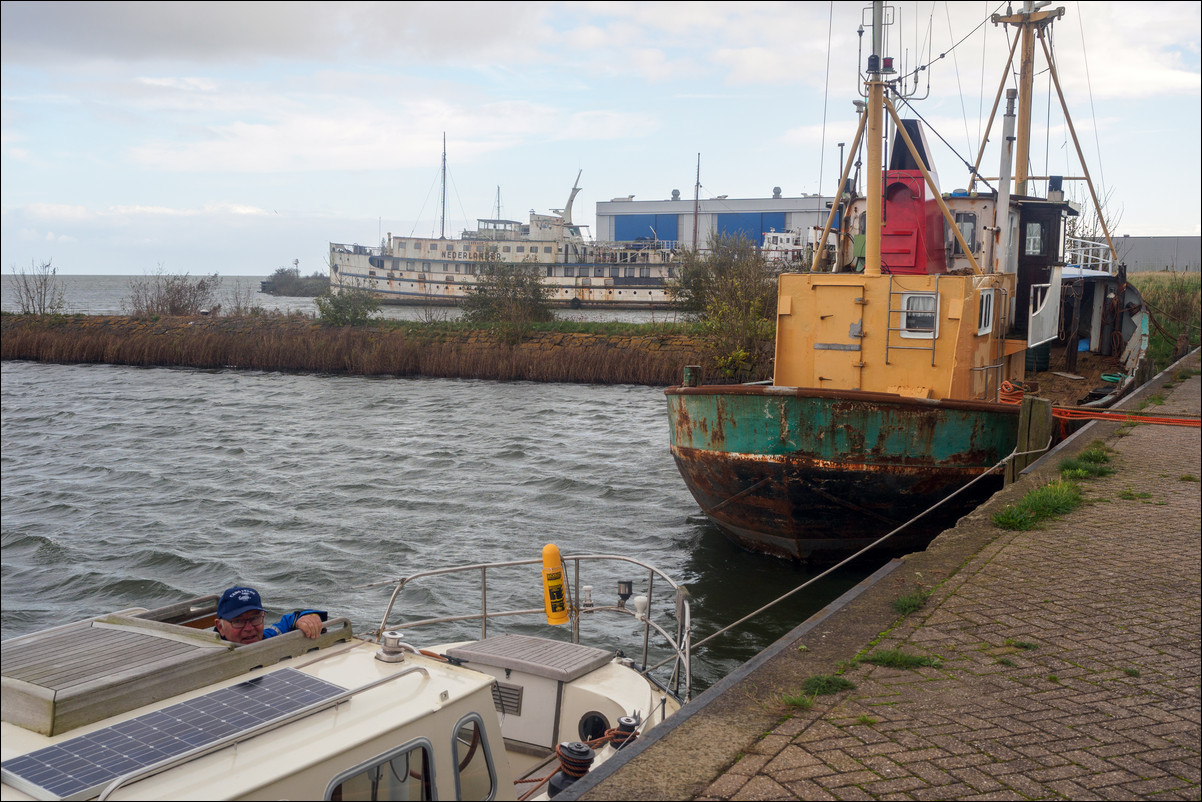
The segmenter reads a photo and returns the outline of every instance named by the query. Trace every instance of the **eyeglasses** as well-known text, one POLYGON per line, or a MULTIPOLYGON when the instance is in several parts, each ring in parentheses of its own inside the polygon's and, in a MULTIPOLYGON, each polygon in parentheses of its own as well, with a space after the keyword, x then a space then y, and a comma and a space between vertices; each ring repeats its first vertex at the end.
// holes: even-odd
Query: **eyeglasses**
POLYGON ((240 630, 250 626, 257 626, 263 624, 265 616, 262 612, 258 614, 244 617, 234 620, 226 621, 230 626, 240 630))

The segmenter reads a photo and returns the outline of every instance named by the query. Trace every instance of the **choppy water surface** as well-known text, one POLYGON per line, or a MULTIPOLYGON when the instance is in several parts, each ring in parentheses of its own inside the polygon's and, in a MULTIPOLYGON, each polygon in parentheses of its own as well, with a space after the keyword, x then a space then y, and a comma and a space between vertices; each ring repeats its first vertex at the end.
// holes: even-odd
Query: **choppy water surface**
MULTIPOLYGON (((4 362, 2 368, 2 635, 6 638, 55 624, 133 606, 153 607, 244 583, 256 586, 276 612, 311 604, 351 618, 357 631, 375 629, 388 593, 356 586, 449 563, 537 558, 545 542, 556 542, 565 554, 618 553, 652 562, 688 585, 693 595, 696 640, 803 581, 807 575, 777 560, 746 553, 729 544, 699 513, 668 454, 665 403, 661 389, 639 387, 348 377, 4 362)), ((702 651, 696 668, 703 687, 728 672, 875 568, 867 564, 785 604, 779 610, 702 651)), ((444 614, 477 594, 462 583, 438 581, 402 597, 405 615, 444 614)), ((490 576, 490 607, 542 605, 536 572, 529 582, 490 576)), ((637 648, 636 627, 631 621, 604 629, 602 646, 637 648)), ((614 603, 617 574, 591 578, 598 603, 614 603)), ((477 631, 463 624, 450 635, 472 637, 477 631)), ((629 571, 639 593, 645 576, 629 571)))

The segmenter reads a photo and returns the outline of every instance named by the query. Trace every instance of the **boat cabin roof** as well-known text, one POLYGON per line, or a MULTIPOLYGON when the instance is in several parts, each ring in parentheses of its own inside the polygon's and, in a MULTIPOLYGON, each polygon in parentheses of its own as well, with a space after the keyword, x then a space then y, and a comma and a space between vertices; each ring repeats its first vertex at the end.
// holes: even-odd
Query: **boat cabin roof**
POLYGON ((56 735, 138 707, 344 641, 352 638, 350 622, 345 618, 328 621, 324 633, 314 641, 297 631, 244 646, 224 641, 211 628, 218 597, 208 596, 154 610, 135 609, 98 617, 7 640, 2 643, 2 720, 44 735, 56 735))

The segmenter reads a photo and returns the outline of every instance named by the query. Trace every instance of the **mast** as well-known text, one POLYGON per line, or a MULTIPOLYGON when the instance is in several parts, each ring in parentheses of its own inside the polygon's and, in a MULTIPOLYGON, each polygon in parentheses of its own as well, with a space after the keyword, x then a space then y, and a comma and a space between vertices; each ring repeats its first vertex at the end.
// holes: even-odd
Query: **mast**
POLYGON ((881 276, 881 270, 882 168, 882 148, 884 113, 884 95, 885 85, 881 73, 881 52, 883 48, 884 6, 883 0, 873 0, 872 50, 868 60, 868 71, 867 86, 868 90, 866 135, 867 143, 867 157, 866 174, 868 178, 865 189, 867 221, 865 247, 865 276, 881 276))
POLYGON ((693 246, 695 252, 699 252, 698 233, 699 200, 700 178, 700 153, 698 153, 697 160, 697 164, 693 219, 693 246))
POLYGON ((446 136, 444 131, 443 138, 442 160, 441 173, 441 205, 440 228, 440 240, 445 238, 445 226, 446 194, 446 136))
POLYGON ((1035 40, 1037 33, 1042 39, 1042 29, 1063 15, 1065 9, 1061 8, 1044 11, 1036 10, 1050 4, 1048 0, 1037 2, 1025 0, 1022 11, 1016 14, 995 15, 991 18, 995 24, 1002 23, 1011 24, 1019 27, 1021 43, 1017 127, 1016 135, 1014 175, 1014 194, 1021 196, 1028 195, 1029 168, 1033 95, 1035 40))

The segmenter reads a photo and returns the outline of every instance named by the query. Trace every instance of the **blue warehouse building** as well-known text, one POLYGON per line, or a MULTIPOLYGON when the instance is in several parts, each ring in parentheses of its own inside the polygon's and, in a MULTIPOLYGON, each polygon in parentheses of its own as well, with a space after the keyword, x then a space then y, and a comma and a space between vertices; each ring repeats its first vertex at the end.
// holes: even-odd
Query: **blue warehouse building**
POLYGON ((597 202, 594 237, 598 241, 622 242, 646 239, 677 243, 681 248, 692 249, 696 242, 703 249, 712 234, 741 235, 759 245, 768 232, 804 231, 824 224, 829 211, 827 204, 832 198, 818 195, 782 196, 779 188, 774 188, 772 197, 735 199, 724 196, 702 199, 695 203, 692 198, 682 198, 679 190, 673 190, 671 199, 662 200, 635 200, 633 196, 597 202))

